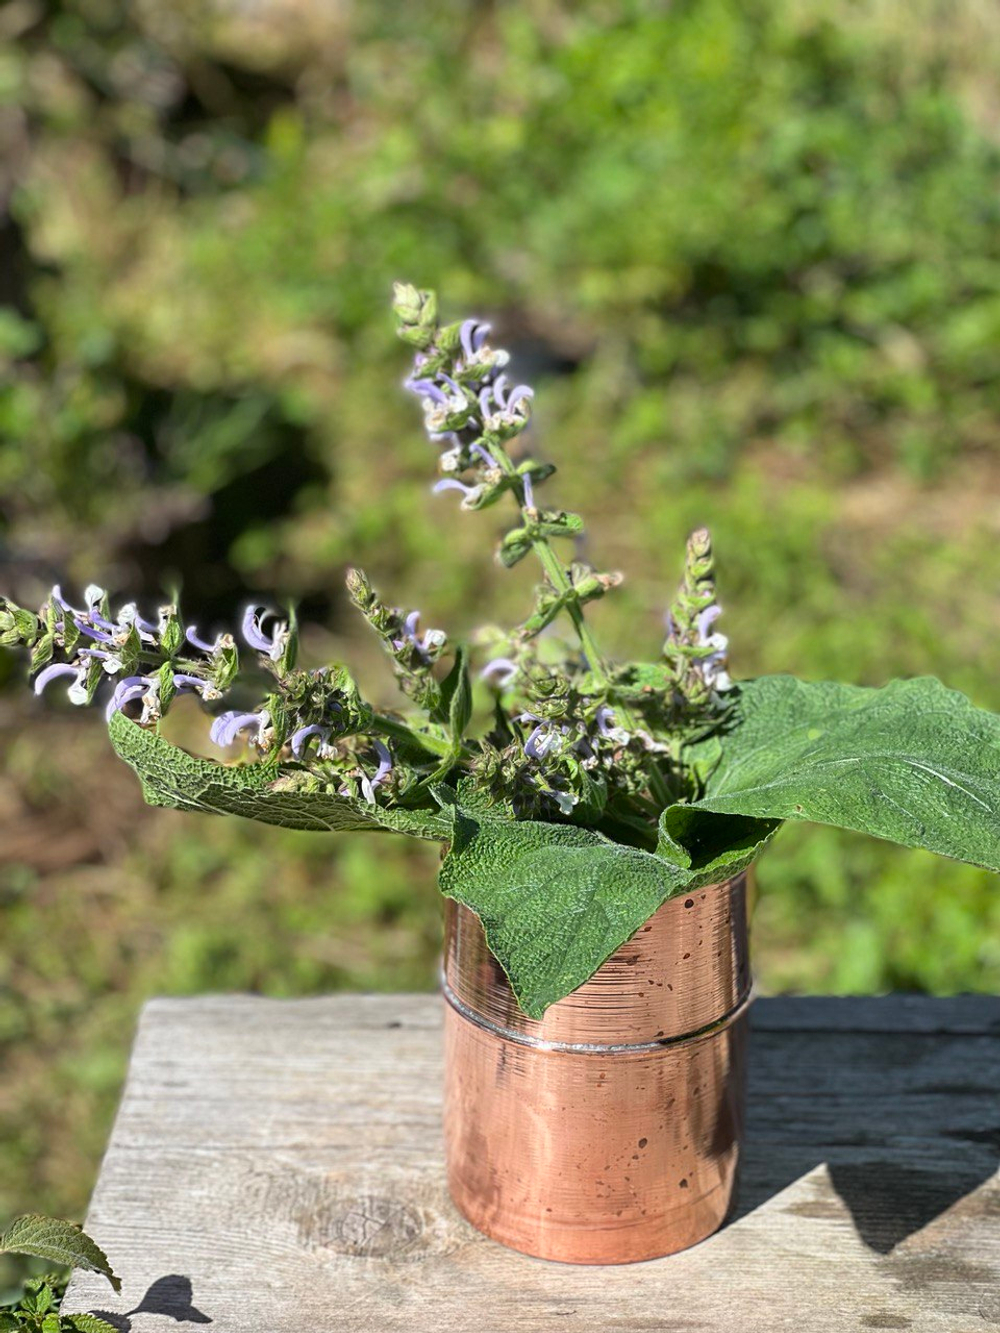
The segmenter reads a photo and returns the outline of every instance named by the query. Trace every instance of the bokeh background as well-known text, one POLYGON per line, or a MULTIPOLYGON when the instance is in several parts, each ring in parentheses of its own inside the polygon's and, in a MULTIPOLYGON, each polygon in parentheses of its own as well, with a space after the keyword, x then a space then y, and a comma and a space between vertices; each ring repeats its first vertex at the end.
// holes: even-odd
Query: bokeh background
MULTIPOLYGON (((986 707, 1000 708, 1000 92, 1000 9, 989 0, 426 0, 416 7, 387 0, 8 0, 0 9, 0 575, 4 591, 35 604, 57 578, 76 589, 92 580, 157 601, 175 582, 202 628, 231 622, 248 592, 300 598, 310 656, 348 658, 379 694, 386 682, 340 591, 347 561, 363 563, 387 596, 454 632, 524 614, 532 571, 499 572, 489 558, 499 521, 429 495, 434 453, 399 385, 408 363, 387 311, 394 277, 440 288, 449 316, 488 315, 538 393, 534 447, 561 465, 549 493, 587 515, 594 559, 629 573, 625 588, 597 608, 601 640, 619 656, 654 653, 688 529, 704 521, 714 528, 736 675, 781 671, 874 684, 896 674, 936 673, 986 707)), ((340 988, 431 988, 439 939, 434 849, 385 838, 324 838, 148 809, 108 748, 99 717, 28 695, 22 661, 0 656, 0 1217, 28 1209, 82 1216, 121 1081, 136 1012, 145 995, 238 988, 288 996, 340 988)), ((989 874, 824 829, 788 829, 762 864, 753 944, 766 991, 995 990, 1000 988, 1000 896, 989 874)))

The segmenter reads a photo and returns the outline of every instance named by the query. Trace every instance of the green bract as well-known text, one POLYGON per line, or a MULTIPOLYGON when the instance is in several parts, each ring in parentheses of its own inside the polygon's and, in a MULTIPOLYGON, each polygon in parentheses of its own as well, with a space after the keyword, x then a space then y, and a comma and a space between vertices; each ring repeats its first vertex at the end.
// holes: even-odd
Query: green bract
POLYGON ((268 694, 256 707, 219 713, 210 733, 220 747, 248 746, 257 762, 195 759, 153 729, 180 692, 212 704, 242 679, 233 635, 201 636, 171 603, 147 621, 131 603, 114 613, 102 588, 90 587, 79 610, 56 589, 37 617, 7 600, 0 609, 0 643, 30 650, 37 690, 63 680, 73 702, 89 703, 109 674, 116 681, 108 708, 112 744, 139 776, 149 803, 317 831, 391 831, 444 843, 441 891, 475 911, 524 1011, 534 1018, 582 984, 666 899, 738 873, 752 862, 786 819, 803 819, 861 831, 1000 871, 1000 719, 930 679, 898 681, 879 689, 769 677, 734 685, 728 674, 709 534, 699 529, 688 540, 684 571, 658 661, 614 665, 605 658, 585 618, 584 605, 612 591, 621 578, 559 553, 582 529, 581 517, 540 503, 535 491, 556 471, 520 447, 531 416, 532 389, 507 379, 508 354, 489 345, 489 327, 474 320, 442 326, 433 294, 400 285, 395 300, 400 335, 416 352, 408 388, 421 400, 426 430, 438 447, 441 501, 474 513, 503 501, 518 511, 495 553, 505 567, 536 556, 543 572, 533 606, 518 627, 481 632, 492 659, 472 670, 469 651, 410 612, 384 604, 362 570, 348 572, 348 595, 389 656, 407 708, 382 711, 366 700, 346 666, 299 667, 295 619, 250 606, 242 617, 242 637, 269 678, 268 694), (554 633, 556 624, 570 627, 569 641, 554 633))

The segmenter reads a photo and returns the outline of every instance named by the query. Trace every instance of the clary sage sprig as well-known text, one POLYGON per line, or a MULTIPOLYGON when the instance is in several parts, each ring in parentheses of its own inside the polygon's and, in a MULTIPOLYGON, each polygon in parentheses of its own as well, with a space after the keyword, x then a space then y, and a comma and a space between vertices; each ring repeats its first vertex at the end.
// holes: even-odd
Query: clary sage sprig
POLYGON ((398 284, 394 300, 399 336, 415 350, 406 388, 420 400, 425 430, 438 453, 434 492, 468 512, 506 504, 513 518, 495 553, 505 568, 534 557, 542 575, 524 619, 508 631, 485 630, 473 641, 489 645, 488 660, 471 663, 469 649, 423 623, 419 611, 385 603, 362 570, 347 572, 348 596, 390 657, 405 707, 381 710, 366 700, 346 665, 299 667, 296 620, 255 605, 246 608, 237 634, 200 634, 171 602, 146 620, 133 602, 113 610, 104 591, 92 585, 75 607, 55 588, 37 615, 5 599, 0 608, 0 645, 29 649, 36 692, 63 683, 73 703, 89 703, 104 690, 112 744, 140 776, 150 803, 318 830, 387 829, 445 843, 441 889, 476 911, 526 1013, 535 1017, 581 984, 666 898, 739 872, 754 860, 784 819, 807 819, 862 831, 1000 870, 1000 720, 930 679, 896 682, 876 690, 776 676, 734 684, 729 675, 709 534, 702 528, 689 537, 680 587, 667 613, 667 636, 655 661, 617 664, 601 651, 585 608, 621 583, 621 574, 596 570, 573 554, 584 523, 579 515, 545 503, 542 488, 556 470, 529 446, 533 390, 508 375, 509 355, 490 343, 490 327, 478 320, 442 324, 434 294, 398 284), (181 693, 213 706, 254 677, 267 683, 257 706, 219 710, 209 734, 222 749, 242 748, 236 761, 198 759, 160 737, 155 726, 181 693))

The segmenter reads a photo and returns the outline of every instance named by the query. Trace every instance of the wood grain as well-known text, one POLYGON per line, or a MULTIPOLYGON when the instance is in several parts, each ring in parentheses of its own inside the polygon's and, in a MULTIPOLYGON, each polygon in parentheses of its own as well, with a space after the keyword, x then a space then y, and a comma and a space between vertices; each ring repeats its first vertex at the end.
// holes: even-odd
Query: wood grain
POLYGON ((444 1191, 440 1134, 440 1000, 433 996, 343 996, 290 1002, 238 996, 154 1001, 143 1012, 124 1096, 87 1223, 125 1280, 121 1299, 92 1275, 75 1276, 64 1308, 108 1312, 131 1333, 214 1325, 214 1333, 536 1333, 637 1333, 676 1330, 815 1333, 878 1329, 983 1333, 1000 1324, 1000 998, 763 999, 754 1006, 748 1134, 740 1205, 733 1221, 711 1240, 673 1258, 618 1268, 571 1268, 512 1254, 477 1234, 455 1213, 444 1191))

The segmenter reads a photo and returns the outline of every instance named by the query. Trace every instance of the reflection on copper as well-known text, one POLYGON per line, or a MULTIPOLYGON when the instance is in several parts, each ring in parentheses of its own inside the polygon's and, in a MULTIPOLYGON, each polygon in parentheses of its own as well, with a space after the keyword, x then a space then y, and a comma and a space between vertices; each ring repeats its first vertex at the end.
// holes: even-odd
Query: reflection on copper
POLYGON ((518 1007, 503 971, 488 950, 478 917, 453 901, 447 902, 444 970, 446 1055, 445 1128, 449 1186, 456 1205, 474 1226, 500 1242, 539 1257, 581 1263, 620 1263, 667 1255, 702 1240, 721 1225, 734 1199, 743 1120, 745 1047, 750 994, 745 875, 667 902, 578 990, 531 1021, 518 1007))

